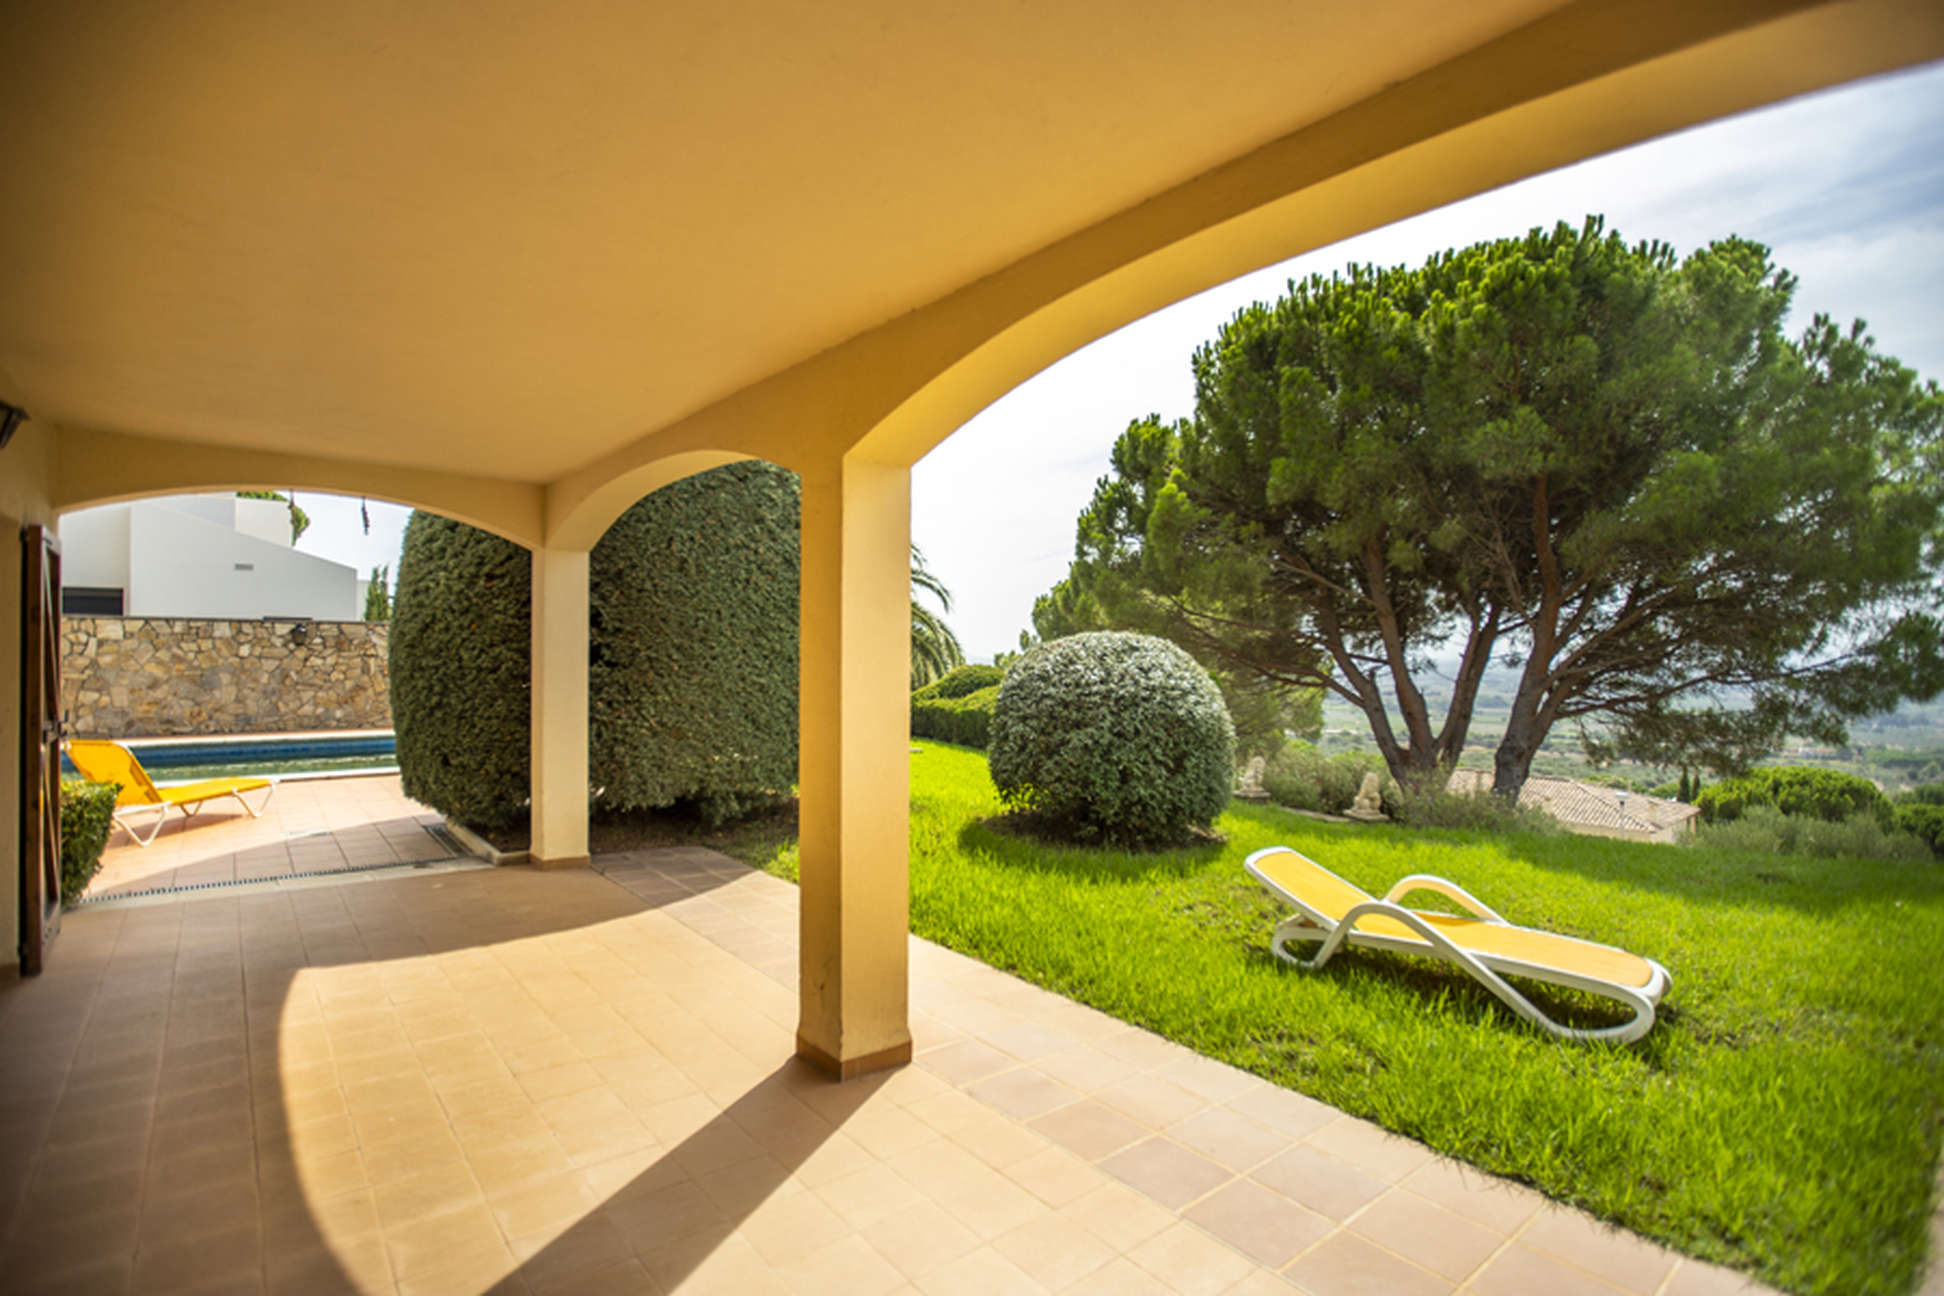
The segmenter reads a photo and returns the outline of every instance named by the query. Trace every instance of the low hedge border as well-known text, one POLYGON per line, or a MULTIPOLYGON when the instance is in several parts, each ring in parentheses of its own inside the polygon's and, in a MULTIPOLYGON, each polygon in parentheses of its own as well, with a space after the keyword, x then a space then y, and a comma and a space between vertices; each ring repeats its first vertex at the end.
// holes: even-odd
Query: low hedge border
POLYGON ((61 857, 61 897, 63 905, 71 906, 78 901, 97 872, 113 825, 114 808, 121 788, 119 784, 63 780, 60 789, 61 857))

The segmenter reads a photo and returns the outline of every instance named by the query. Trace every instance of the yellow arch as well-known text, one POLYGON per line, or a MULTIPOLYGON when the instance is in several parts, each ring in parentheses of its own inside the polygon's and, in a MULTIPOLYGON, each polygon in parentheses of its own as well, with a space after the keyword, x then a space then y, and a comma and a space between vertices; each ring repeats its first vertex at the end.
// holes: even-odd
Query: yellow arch
POLYGON ((1822 4, 1769 0, 1635 0, 1572 5, 1035 252, 999 271, 771 376, 615 451, 549 488, 548 534, 581 539, 579 509, 613 479, 705 450, 766 458, 806 473, 850 459, 907 468, 999 395, 1072 351, 1160 307, 1277 261, 1530 175, 1785 98, 1944 56, 1944 10, 1922 0, 1857 0, 1822 4))
POLYGON ((82 429, 42 428, 54 450, 52 507, 58 514, 96 505, 151 496, 227 489, 302 489, 372 498, 431 511, 499 535, 531 549, 542 540, 543 492, 539 486, 432 470, 409 469, 238 447, 217 446, 82 429))

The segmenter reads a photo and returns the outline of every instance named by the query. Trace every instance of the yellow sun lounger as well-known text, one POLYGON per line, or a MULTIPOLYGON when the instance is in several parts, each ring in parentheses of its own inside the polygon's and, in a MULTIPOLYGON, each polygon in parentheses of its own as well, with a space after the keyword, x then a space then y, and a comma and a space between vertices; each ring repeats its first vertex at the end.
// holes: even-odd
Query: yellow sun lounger
POLYGON ((1655 1023, 1655 1008, 1672 981, 1667 971, 1656 962, 1610 946, 1512 924, 1452 882, 1426 873, 1403 878, 1381 901, 1288 847, 1270 847, 1249 855, 1244 868, 1272 893, 1298 912, 1275 928, 1271 949, 1281 959, 1312 970, 1323 966, 1344 943, 1443 959, 1463 968, 1520 1016, 1556 1036, 1569 1039, 1631 1042, 1644 1036, 1655 1023), (1618 1026, 1581 1030, 1558 1024, 1504 979, 1508 975, 1530 978, 1606 997, 1634 1010, 1634 1018, 1618 1026), (1398 901, 1420 889, 1442 894, 1470 912, 1468 916, 1404 908, 1398 901), (1288 951, 1289 944, 1322 942, 1315 956, 1304 959, 1288 951))
POLYGON ((70 740, 65 745, 70 760, 85 777, 94 782, 120 784, 113 821, 144 848, 159 834, 171 806, 182 807, 185 817, 193 817, 209 799, 232 796, 253 819, 262 813, 275 789, 274 780, 258 777, 217 779, 159 789, 130 750, 116 742, 95 740, 70 740), (126 817, 153 810, 157 814, 145 837, 128 821, 126 817), (245 800, 243 793, 267 789, 265 796, 255 809, 245 800))

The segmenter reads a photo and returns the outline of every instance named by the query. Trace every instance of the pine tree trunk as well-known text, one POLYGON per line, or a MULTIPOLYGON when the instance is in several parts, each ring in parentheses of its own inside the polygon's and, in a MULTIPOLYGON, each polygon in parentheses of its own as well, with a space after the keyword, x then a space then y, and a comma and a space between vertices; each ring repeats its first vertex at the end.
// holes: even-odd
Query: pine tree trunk
POLYGON ((1515 803, 1529 775, 1531 763, 1541 740, 1536 715, 1516 705, 1495 755, 1493 795, 1515 803))

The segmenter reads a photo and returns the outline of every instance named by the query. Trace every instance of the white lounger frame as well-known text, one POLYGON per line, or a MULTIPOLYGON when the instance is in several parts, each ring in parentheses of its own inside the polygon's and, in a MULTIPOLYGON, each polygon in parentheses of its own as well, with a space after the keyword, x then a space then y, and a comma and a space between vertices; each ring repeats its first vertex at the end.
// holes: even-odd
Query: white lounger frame
POLYGON ((135 804, 117 807, 113 816, 113 825, 122 829, 140 846, 145 848, 153 842, 165 824, 171 808, 181 808, 185 819, 195 817, 209 802, 229 797, 234 798, 251 818, 259 818, 276 792, 277 781, 273 779, 268 783, 262 802, 253 809, 241 791, 221 793, 194 803, 193 809, 186 805, 165 801, 135 804), (159 811, 145 837, 129 819, 150 811, 159 811))
POLYGON ((1647 958, 1652 974, 1646 987, 1636 987, 1506 957, 1470 951, 1455 944, 1419 913, 1398 903, 1404 896, 1425 889, 1446 896, 1484 922, 1515 927, 1456 883, 1434 875, 1417 874, 1402 879, 1382 898, 1353 905, 1338 923, 1312 909, 1257 868, 1257 860, 1280 853, 1293 854, 1354 889, 1354 885, 1287 847, 1276 846, 1251 853, 1244 867, 1267 889, 1297 910, 1299 915, 1277 925, 1272 938, 1272 951, 1282 960, 1310 970, 1321 969, 1346 942, 1401 953, 1442 958, 1463 968, 1519 1016, 1559 1038, 1627 1043, 1641 1038, 1655 1025, 1656 1006, 1672 982, 1663 966, 1647 958), (1572 1028, 1555 1021, 1505 980, 1502 974, 1522 976, 1606 997, 1634 1010, 1633 1018, 1617 1026, 1593 1029, 1572 1028), (1422 942, 1354 930, 1359 921, 1377 914, 1407 925, 1423 938, 1422 942), (1287 950, 1288 944, 1320 942, 1316 955, 1306 959, 1287 950))

